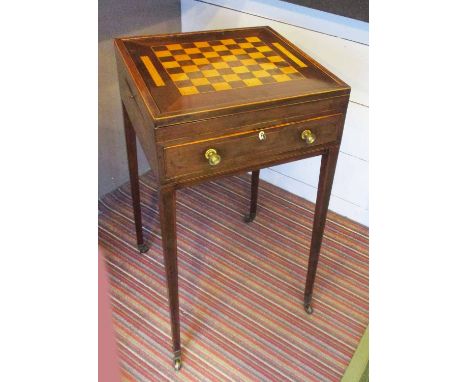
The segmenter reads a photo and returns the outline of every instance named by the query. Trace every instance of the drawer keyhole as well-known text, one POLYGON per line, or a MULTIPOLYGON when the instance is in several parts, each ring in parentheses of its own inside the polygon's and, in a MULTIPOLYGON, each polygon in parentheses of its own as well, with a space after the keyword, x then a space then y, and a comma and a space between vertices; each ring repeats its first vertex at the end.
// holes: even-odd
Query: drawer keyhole
POLYGON ((258 136, 260 141, 265 141, 266 139, 266 135, 264 131, 263 130, 259 132, 258 136))

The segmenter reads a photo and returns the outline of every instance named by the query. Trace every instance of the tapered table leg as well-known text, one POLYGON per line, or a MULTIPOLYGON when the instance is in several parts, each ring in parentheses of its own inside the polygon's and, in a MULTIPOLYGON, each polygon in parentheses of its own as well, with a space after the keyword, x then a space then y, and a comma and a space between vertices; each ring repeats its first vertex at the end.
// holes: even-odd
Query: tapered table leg
POLYGON ((304 307, 307 313, 311 314, 313 310, 311 306, 312 294, 321 247, 322 240, 326 219, 333 181, 339 151, 339 147, 332 147, 322 157, 317 197, 315 210, 311 244, 304 295, 304 307))
POLYGON ((133 205, 134 217, 137 241, 137 245, 140 252, 143 253, 147 252, 149 248, 144 242, 143 237, 141 212, 140 199, 139 180, 138 167, 137 154, 136 135, 133 127, 123 103, 122 104, 126 144, 128 164, 129 170, 131 190, 133 205))
POLYGON ((256 171, 252 171, 251 178, 251 197, 250 210, 249 214, 245 215, 244 220, 246 222, 252 222, 255 218, 257 210, 258 189, 259 181, 259 176, 260 170, 254 170, 256 171))
POLYGON ((178 284, 177 247, 176 222, 176 190, 172 187, 161 187, 159 194, 159 207, 161 231, 167 287, 171 321, 171 328, 173 345, 174 365, 175 369, 179 370, 182 364, 181 359, 180 328, 179 313, 178 284))

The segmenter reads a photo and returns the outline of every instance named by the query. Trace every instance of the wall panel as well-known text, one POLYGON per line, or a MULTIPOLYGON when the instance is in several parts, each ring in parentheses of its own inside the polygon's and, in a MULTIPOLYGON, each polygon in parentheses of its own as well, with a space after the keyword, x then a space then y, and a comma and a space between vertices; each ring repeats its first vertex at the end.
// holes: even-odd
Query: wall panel
MULTIPOLYGON (((328 14, 277 0, 257 0, 253 1, 213 0, 206 1, 192 0, 181 0, 182 18, 182 31, 189 31, 265 25, 269 25, 294 43, 344 80, 352 87, 351 100, 346 121, 345 130, 329 208, 364 224, 368 225, 368 131, 368 24, 339 16, 328 14)), ((320 164, 320 158, 311 158, 305 160, 273 167, 262 171, 261 178, 309 200, 315 201, 320 164)))

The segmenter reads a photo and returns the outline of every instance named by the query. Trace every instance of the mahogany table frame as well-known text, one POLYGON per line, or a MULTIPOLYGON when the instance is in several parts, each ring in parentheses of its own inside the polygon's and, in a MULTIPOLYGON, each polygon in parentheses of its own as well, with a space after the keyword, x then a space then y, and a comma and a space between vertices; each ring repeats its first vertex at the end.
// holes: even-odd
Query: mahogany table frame
MULTIPOLYGON (((252 171, 250 210, 245 216, 244 220, 251 223, 254 219, 257 211, 257 201, 260 169, 278 164, 321 155, 321 163, 309 258, 304 293, 304 309, 308 314, 312 314, 312 295, 328 208, 339 151, 350 88, 343 83, 347 96, 338 139, 330 144, 319 145, 316 149, 312 149, 306 152, 299 152, 292 158, 288 158, 272 156, 259 165, 245 166, 241 169, 234 169, 208 175, 202 177, 165 182, 161 182, 158 190, 159 194, 159 209, 162 241, 168 296, 171 320, 172 343, 174 358, 174 364, 177 371, 181 366, 181 353, 178 282, 177 247, 176 216, 176 191, 181 188, 212 180, 218 178, 252 171)), ((122 96, 122 104, 125 136, 136 232, 137 245, 140 252, 145 253, 148 249, 143 237, 140 198, 137 152, 136 133, 127 109, 128 100, 122 96)))

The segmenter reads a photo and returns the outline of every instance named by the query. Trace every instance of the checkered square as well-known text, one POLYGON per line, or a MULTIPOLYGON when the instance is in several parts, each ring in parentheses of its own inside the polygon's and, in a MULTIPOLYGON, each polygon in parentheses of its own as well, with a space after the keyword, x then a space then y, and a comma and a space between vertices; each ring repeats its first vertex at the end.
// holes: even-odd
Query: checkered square
POLYGON ((257 37, 247 37, 221 40, 205 41, 157 46, 152 48, 154 53, 182 95, 191 95, 216 91, 222 91, 237 88, 259 86, 267 84, 284 82, 304 78, 300 72, 292 66, 276 51, 257 37))

